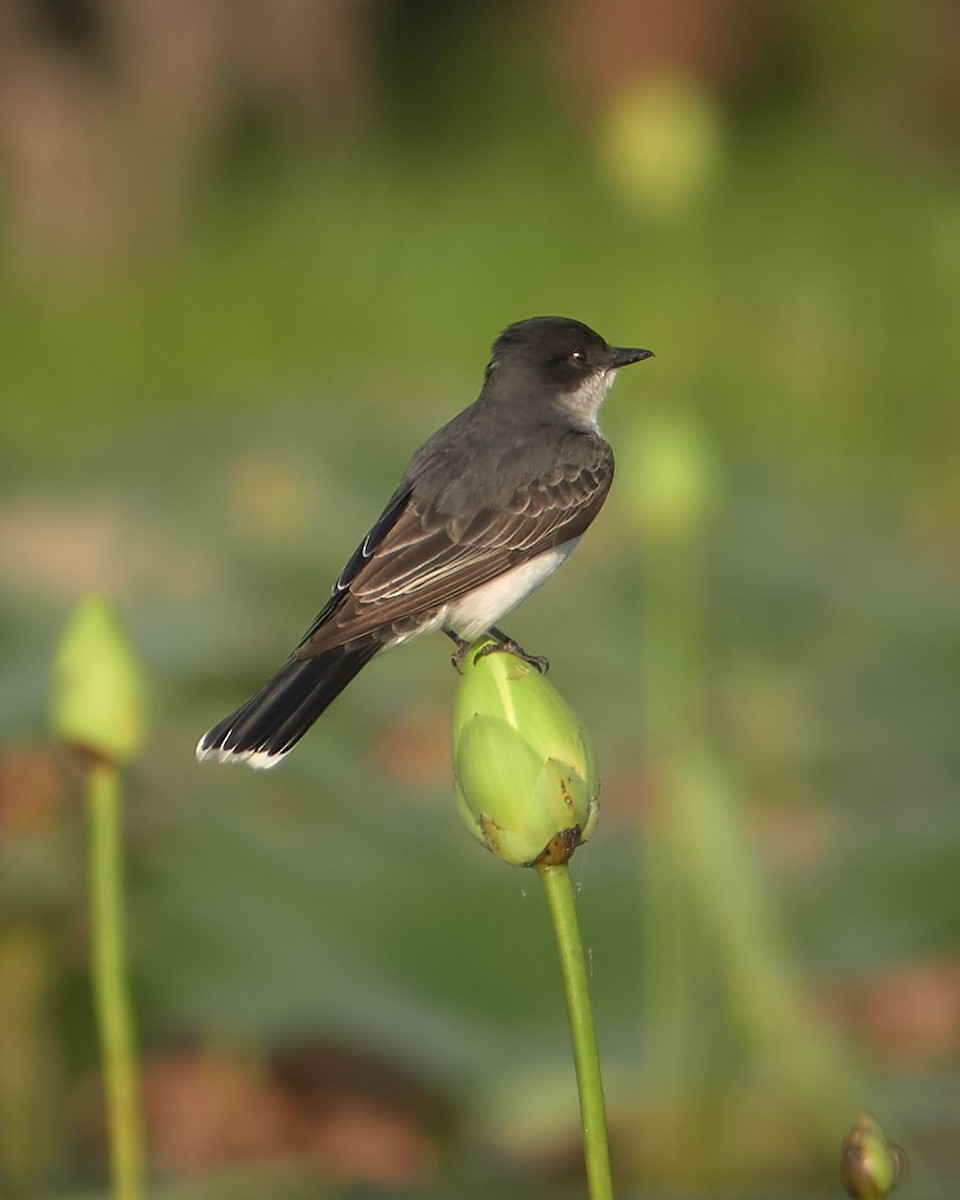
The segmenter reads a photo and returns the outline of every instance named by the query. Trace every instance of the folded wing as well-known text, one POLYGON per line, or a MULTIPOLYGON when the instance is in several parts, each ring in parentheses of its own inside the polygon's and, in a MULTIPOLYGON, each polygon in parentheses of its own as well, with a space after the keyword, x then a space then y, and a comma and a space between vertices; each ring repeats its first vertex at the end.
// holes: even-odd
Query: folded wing
POLYGON ((434 499, 417 497, 415 487, 400 488, 372 530, 341 573, 330 601, 299 646, 297 656, 310 656, 391 623, 430 613, 508 570, 582 534, 602 506, 612 480, 612 456, 606 444, 599 441, 586 463, 582 456, 515 490, 502 507, 482 507, 468 515, 452 515, 441 510, 434 499))

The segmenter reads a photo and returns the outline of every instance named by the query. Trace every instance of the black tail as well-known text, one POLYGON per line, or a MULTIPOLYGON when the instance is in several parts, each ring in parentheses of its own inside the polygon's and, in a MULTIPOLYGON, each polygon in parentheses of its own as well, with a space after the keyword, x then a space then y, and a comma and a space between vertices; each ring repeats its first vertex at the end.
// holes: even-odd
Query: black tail
POLYGON ((221 762, 243 761, 256 768, 271 768, 292 748, 326 708, 381 648, 383 643, 374 637, 366 637, 309 657, 293 655, 266 685, 232 714, 222 720, 203 736, 197 747, 197 759, 218 758, 221 762))

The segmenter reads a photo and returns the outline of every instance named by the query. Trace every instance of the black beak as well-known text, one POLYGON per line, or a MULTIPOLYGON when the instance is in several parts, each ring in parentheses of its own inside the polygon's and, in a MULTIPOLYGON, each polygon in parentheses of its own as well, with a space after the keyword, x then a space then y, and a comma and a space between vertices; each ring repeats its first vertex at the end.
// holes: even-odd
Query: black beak
POLYGON ((645 349, 611 347, 612 359, 611 368, 618 369, 654 356, 652 351, 645 349))

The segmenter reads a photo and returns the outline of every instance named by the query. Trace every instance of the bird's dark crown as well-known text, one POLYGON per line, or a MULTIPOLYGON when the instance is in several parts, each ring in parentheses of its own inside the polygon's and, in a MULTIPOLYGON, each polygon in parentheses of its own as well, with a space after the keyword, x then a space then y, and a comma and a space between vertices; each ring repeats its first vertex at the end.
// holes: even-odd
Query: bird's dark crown
POLYGON ((583 323, 565 317, 541 316, 517 322, 504 329, 493 344, 488 372, 512 364, 538 370, 560 387, 576 387, 588 374, 609 368, 612 364, 612 351, 604 339, 583 323))

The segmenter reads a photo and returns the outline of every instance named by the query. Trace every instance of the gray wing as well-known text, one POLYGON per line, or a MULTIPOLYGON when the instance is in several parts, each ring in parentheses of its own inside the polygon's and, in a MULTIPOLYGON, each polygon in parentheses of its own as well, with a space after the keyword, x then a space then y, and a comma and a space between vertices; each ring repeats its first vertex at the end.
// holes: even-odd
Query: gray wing
POLYGON ((434 495, 418 496, 416 487, 409 484, 398 489, 384 513, 342 572, 330 601, 300 645, 298 655, 314 654, 382 627, 432 611, 547 550, 580 536, 594 519, 605 501, 613 476, 613 458, 609 446, 597 440, 589 454, 580 453, 534 481, 515 489, 506 505, 480 507, 469 514, 452 516, 438 509, 434 495))

